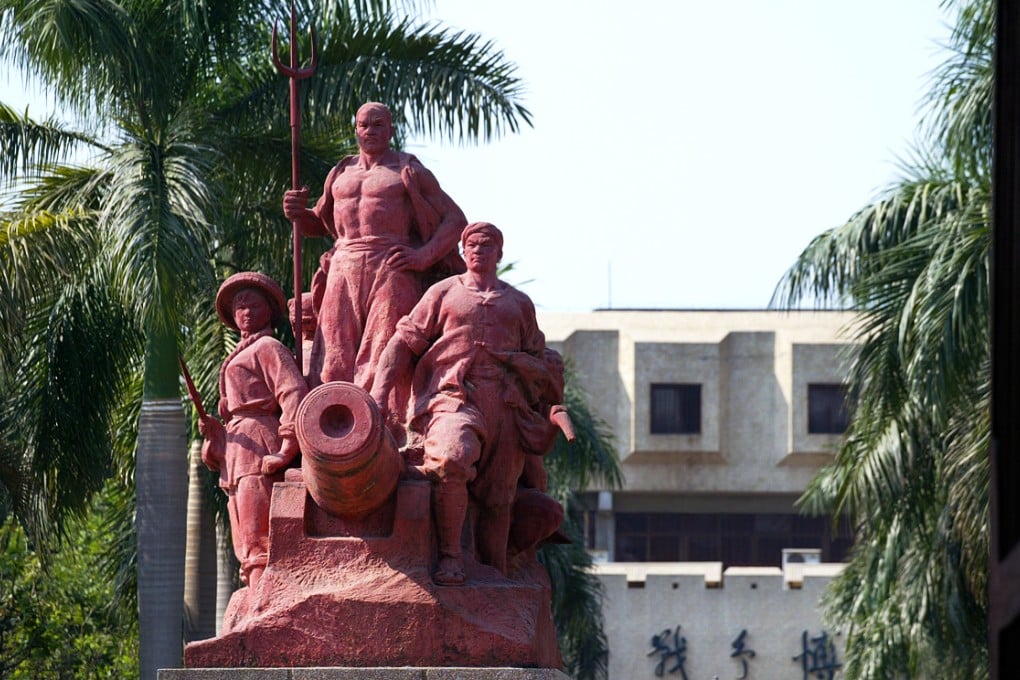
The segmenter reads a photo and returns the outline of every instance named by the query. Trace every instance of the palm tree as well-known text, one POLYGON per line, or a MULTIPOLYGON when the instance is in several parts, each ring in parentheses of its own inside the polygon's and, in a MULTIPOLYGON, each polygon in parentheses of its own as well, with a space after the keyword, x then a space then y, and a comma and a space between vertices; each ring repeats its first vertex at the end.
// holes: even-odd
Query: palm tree
POLYGON ((859 311, 854 344, 848 354, 850 400, 853 414, 847 437, 832 465, 818 473, 801 501, 808 511, 850 515, 856 529, 856 544, 846 570, 835 580, 826 597, 827 615, 847 630, 845 670, 849 678, 900 677, 973 678, 987 675, 986 602, 989 415, 989 268, 994 10, 990 0, 961 2, 951 41, 953 56, 937 71, 929 98, 932 108, 924 130, 928 143, 917 151, 903 178, 877 202, 861 210, 845 224, 814 239, 778 287, 774 301, 790 307, 812 296, 817 302, 848 305, 859 311))
MULTIPOLYGON (((156 668, 179 665, 188 430, 181 404, 176 359, 181 347, 189 348, 194 300, 210 301, 217 277, 230 269, 260 268, 278 276, 286 231, 277 214, 287 165, 286 83, 275 75, 265 56, 271 14, 262 2, 164 2, 150 1, 67 3, 6 0, 0 3, 0 54, 6 62, 38 78, 88 134, 1 110, 5 188, 21 195, 2 204, 10 257, 5 262, 4 279, 18 282, 6 290, 0 315, 5 331, 39 319, 39 329, 24 352, 4 352, 5 381, 25 383, 18 371, 54 370, 28 397, 50 398, 54 383, 91 364, 93 388, 114 402, 130 368, 141 374, 142 394, 134 449, 141 677, 153 678, 156 668), (86 320, 121 333, 96 356, 64 352, 65 365, 48 364, 45 349, 57 339, 81 339, 86 320), (66 151, 72 145, 81 150, 81 167, 71 166, 66 151), (5 267, 22 249, 31 254, 16 268, 5 267), (57 317, 67 329, 44 325, 57 317)), ((349 113, 364 99, 387 99, 409 130, 481 139, 528 122, 528 112, 516 102, 518 83, 501 54, 475 37, 417 27, 394 16, 390 1, 355 3, 307 2, 298 10, 321 30, 320 76, 306 95, 311 166, 338 155, 336 139, 350 139, 349 113)), ((76 485, 55 486, 63 461, 42 455, 58 419, 28 404, 19 418, 36 418, 36 438, 13 447, 23 424, 12 417, 3 423, 4 503, 37 528, 40 537, 64 512, 83 507, 63 500, 76 485), (46 499, 49 515, 27 513, 36 498, 46 499)), ((78 442, 88 480, 101 480, 114 466, 106 441, 78 442)), ((65 405, 93 404, 94 431, 110 436, 113 408, 84 390, 60 393, 65 405)), ((82 486, 84 498, 100 487, 82 486)))
POLYGON ((574 366, 568 361, 565 368, 566 385, 564 399, 574 425, 577 440, 569 445, 561 435, 545 461, 549 477, 549 493, 560 501, 566 510, 563 530, 573 540, 569 545, 546 545, 539 553, 539 559, 549 570, 553 596, 552 607, 566 673, 578 680, 592 680, 608 677, 608 645, 601 608, 602 598, 601 582, 590 570, 592 559, 587 551, 581 518, 582 512, 577 492, 588 488, 617 489, 622 486, 622 474, 614 443, 614 437, 608 425, 591 412, 589 396, 579 387, 574 366))

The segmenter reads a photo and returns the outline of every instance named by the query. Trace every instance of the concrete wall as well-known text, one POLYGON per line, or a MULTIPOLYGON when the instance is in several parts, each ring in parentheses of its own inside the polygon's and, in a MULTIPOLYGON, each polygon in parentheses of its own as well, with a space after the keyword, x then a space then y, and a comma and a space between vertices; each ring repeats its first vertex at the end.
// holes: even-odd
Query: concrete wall
POLYGON ((844 650, 842 632, 823 627, 818 602, 822 590, 843 565, 824 564, 789 567, 784 571, 778 568, 730 568, 723 572, 719 563, 619 563, 598 565, 596 572, 605 588, 604 612, 610 652, 610 679, 631 680, 656 677, 656 667, 663 659, 663 650, 682 652, 666 657, 663 677, 683 677, 679 671, 668 673, 683 658, 683 669, 690 680, 740 678, 745 669, 748 680, 767 680, 833 677, 822 672, 831 668, 837 672, 844 650), (660 650, 654 653, 653 636, 660 636, 660 650), (832 644, 831 649, 819 643, 823 633, 832 644), (678 625, 681 642, 678 646, 673 634, 678 625), (734 646, 744 630, 742 649, 734 646), (805 634, 808 653, 804 654, 805 634))
POLYGON ((627 493, 658 493, 799 494, 840 441, 839 436, 807 434, 807 384, 813 382, 841 383, 845 374, 839 357, 847 341, 841 331, 854 319, 846 312, 681 311, 606 311, 581 314, 539 313, 539 321, 550 345, 561 351, 574 365, 596 413, 613 428, 624 469, 627 493), (652 383, 697 383, 702 385, 702 425, 700 434, 650 434, 650 387, 652 383))

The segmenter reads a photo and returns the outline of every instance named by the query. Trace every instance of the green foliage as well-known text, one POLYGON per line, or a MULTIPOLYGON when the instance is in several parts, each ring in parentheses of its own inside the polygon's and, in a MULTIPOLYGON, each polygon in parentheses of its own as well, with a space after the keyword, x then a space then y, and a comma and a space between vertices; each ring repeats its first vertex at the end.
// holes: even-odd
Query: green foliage
POLYGON ((576 441, 570 445, 562 435, 557 438, 554 450, 544 459, 549 476, 549 493, 563 504, 567 514, 562 529, 572 542, 565 545, 547 545, 539 552, 539 559, 549 570, 553 595, 552 607, 566 673, 579 680, 605 678, 608 670, 608 641, 605 634, 602 610, 602 588, 598 578, 590 571, 591 557, 585 549, 586 543, 581 520, 583 513, 576 493, 593 485, 609 489, 621 487, 621 473, 613 442, 613 436, 607 424, 592 413, 588 397, 578 385, 574 368, 568 361, 565 369, 566 385, 564 399, 577 435, 576 441))
POLYGON ((111 581, 98 577, 106 545, 113 539, 105 521, 106 505, 101 500, 82 518, 71 523, 67 544, 45 561, 32 549, 24 531, 10 518, 0 528, 0 678, 42 680, 63 678, 116 679, 137 677, 137 622, 131 611, 114 606, 111 581))
POLYGON ((0 461, 1 517, 11 512, 18 516, 39 548, 46 548, 46 532, 61 535, 66 517, 84 512, 90 499, 112 473, 114 444, 111 436, 120 413, 117 408, 132 367, 132 354, 139 349, 139 335, 133 321, 100 281, 91 281, 77 287, 63 286, 45 308, 29 305, 17 323, 23 343, 9 343, 7 361, 0 362, 0 461))
POLYGON ((861 210, 846 223, 815 238, 787 274, 774 299, 790 307, 804 299, 850 305, 860 313, 850 332, 855 341, 847 356, 853 416, 845 442, 832 465, 820 472, 800 501, 808 511, 850 515, 857 529, 857 542, 847 569, 835 580, 826 597, 826 614, 848 632, 845 670, 848 678, 901 677, 978 678, 987 676, 986 597, 989 461, 989 288, 993 3, 989 0, 961 3, 951 42, 953 54, 934 76, 925 146, 915 152, 918 160, 904 168, 904 177, 876 203, 861 210))

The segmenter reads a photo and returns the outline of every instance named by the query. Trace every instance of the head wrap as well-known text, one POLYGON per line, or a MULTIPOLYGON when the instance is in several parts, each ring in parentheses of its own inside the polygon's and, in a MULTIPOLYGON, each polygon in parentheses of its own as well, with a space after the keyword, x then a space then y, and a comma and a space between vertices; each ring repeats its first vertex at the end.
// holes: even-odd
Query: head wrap
POLYGON ((503 246, 503 235, 501 231, 491 223, 485 222, 475 222, 465 226, 461 239, 462 244, 466 244, 469 236, 478 233, 483 233, 488 236, 497 243, 500 252, 502 252, 503 246))

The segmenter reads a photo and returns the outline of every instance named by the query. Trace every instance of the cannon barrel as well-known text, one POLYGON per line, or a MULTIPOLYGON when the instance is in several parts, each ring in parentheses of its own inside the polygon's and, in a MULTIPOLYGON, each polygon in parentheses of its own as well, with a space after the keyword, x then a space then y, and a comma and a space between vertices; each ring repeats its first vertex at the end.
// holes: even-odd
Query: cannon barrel
POLYGON ((403 461, 374 401, 366 391, 349 382, 331 382, 315 387, 301 403, 296 414, 296 432, 302 453, 303 478, 310 494, 316 503, 327 512, 338 517, 361 518, 382 506, 394 493, 403 465, 403 461))

